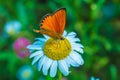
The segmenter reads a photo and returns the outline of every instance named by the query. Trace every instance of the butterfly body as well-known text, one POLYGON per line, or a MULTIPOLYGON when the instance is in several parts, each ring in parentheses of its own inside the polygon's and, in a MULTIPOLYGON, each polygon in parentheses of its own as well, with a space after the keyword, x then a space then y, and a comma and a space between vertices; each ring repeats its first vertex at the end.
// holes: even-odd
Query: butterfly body
POLYGON ((45 34, 55 39, 60 39, 61 40, 65 38, 62 36, 62 35, 64 31, 64 29, 66 22, 66 9, 64 8, 60 8, 60 9, 56 11, 52 14, 51 15, 49 14, 43 18, 42 22, 40 23, 41 25, 40 26, 40 30, 34 30, 35 32, 45 34))

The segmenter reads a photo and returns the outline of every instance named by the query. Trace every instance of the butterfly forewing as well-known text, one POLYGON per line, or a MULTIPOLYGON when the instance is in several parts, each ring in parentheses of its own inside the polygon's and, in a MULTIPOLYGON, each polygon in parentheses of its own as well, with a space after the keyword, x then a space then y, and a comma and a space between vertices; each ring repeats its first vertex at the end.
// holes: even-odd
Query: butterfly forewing
POLYGON ((61 33, 63 33, 66 21, 66 12, 65 8, 61 8, 63 9, 60 9, 53 14, 52 16, 55 22, 54 24, 56 25, 55 28, 57 33, 63 34, 61 33))
POLYGON ((53 33, 58 33, 62 35, 62 33, 63 33, 66 21, 66 9, 64 8, 62 8, 56 11, 56 12, 51 15, 46 16, 42 21, 41 24, 40 28, 43 29, 51 31, 55 32, 53 33))
POLYGON ((40 29, 41 28, 42 29, 49 30, 55 32, 56 32, 53 24, 52 16, 51 15, 47 15, 43 20, 41 23, 40 29))

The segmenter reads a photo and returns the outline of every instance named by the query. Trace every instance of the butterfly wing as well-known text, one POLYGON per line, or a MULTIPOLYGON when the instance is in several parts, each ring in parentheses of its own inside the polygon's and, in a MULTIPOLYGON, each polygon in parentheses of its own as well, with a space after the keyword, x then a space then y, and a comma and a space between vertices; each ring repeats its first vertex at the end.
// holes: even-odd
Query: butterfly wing
POLYGON ((42 21, 41 24, 40 28, 43 29, 47 30, 52 31, 55 33, 58 33, 62 35, 63 31, 64 33, 64 29, 66 22, 66 9, 64 8, 62 8, 58 10, 51 15, 46 16, 42 21))

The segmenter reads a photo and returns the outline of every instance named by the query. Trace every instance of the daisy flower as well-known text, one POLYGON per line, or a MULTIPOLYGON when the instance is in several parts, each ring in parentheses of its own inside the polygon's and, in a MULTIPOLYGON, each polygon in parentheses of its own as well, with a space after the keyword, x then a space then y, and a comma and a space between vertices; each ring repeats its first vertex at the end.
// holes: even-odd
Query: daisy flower
POLYGON ((58 40, 57 40, 45 35, 44 36, 43 34, 44 38, 38 38, 34 39, 37 40, 32 44, 27 46, 28 50, 29 49, 32 54, 31 53, 30 58, 33 58, 32 65, 37 65, 38 70, 43 72, 44 75, 48 75, 49 72, 50 74, 51 77, 55 77, 58 70, 58 68, 60 72, 65 76, 66 76, 70 73, 69 68, 70 66, 77 67, 78 67, 84 64, 84 60, 82 58, 81 54, 83 54, 83 45, 79 44, 80 40, 79 38, 76 38, 76 34, 75 32, 71 32, 67 34, 67 33, 65 30, 63 34, 64 39, 58 40))

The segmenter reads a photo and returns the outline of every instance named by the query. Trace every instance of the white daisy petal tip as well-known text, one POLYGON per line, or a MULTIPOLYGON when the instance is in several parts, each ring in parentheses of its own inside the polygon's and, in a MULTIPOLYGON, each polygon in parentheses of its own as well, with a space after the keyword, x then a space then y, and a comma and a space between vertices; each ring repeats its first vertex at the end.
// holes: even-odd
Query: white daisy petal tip
POLYGON ((57 61, 53 61, 53 62, 50 69, 50 75, 51 77, 55 77, 57 72, 57 68, 58 66, 57 61))
POLYGON ((75 63, 79 66, 84 64, 84 60, 82 58, 80 54, 74 51, 70 54, 70 56, 74 62, 77 62, 75 63))
POLYGON ((44 55, 42 53, 41 55, 35 56, 32 62, 32 65, 34 65, 40 58, 41 57, 44 55))
POLYGON ((29 45, 28 44, 27 49, 39 50, 41 50, 41 47, 38 45, 29 45))
POLYGON ((81 58, 81 65, 85 64, 84 63, 84 60, 81 58))
POLYGON ((37 51, 33 53, 28 57, 31 58, 32 58, 36 56, 44 54, 43 53, 43 51, 37 51))
POLYGON ((76 35, 76 33, 74 32, 70 32, 68 35, 68 36, 75 37, 76 35))
POLYGON ((29 49, 30 45, 29 45, 25 48, 29 49))
POLYGON ((69 64, 70 65, 74 67, 79 67, 80 65, 69 56, 67 57, 67 61, 69 64))
POLYGON ((47 63, 44 63, 43 67, 42 71, 43 69, 43 74, 46 75, 48 74, 48 71, 52 63, 52 60, 46 57, 46 61, 45 62, 47 63))
POLYGON ((45 56, 41 57, 41 58, 38 62, 38 71, 41 71, 41 69, 44 63, 46 56, 45 56))
POLYGON ((80 49, 76 51, 82 54, 84 53, 84 50, 80 48, 80 49))
POLYGON ((83 48, 82 49, 83 45, 76 43, 72 43, 72 46, 73 50, 78 52, 82 54, 84 53, 83 48))
POLYGON ((80 39, 78 38, 74 38, 75 43, 76 42, 80 42, 80 39))
POLYGON ((69 73, 68 67, 65 61, 63 60, 62 60, 58 61, 59 66, 58 64, 59 70, 64 74, 62 75, 67 76, 69 73))

